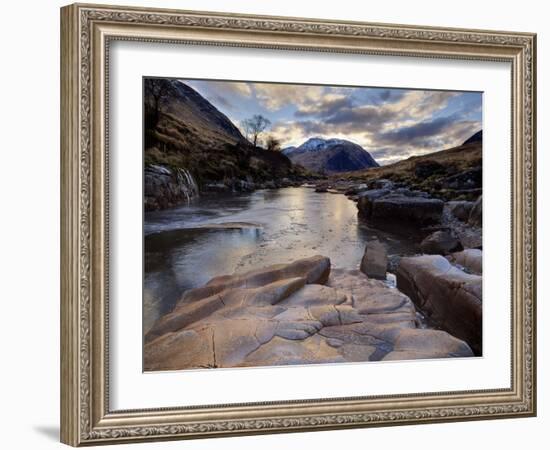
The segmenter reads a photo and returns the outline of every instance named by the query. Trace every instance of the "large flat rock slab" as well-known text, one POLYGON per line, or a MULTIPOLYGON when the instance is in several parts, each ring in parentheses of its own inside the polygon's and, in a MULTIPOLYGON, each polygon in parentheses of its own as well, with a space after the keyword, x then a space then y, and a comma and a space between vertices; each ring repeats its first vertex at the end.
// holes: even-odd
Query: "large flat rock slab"
POLYGON ((329 259, 319 256, 236 275, 217 277, 203 287, 186 292, 173 311, 158 320, 146 337, 144 353, 144 366, 146 371, 225 367, 241 367, 371 361, 441 357, 472 356, 472 352, 466 343, 444 332, 417 328, 415 306, 409 297, 381 281, 369 278, 358 270, 331 270, 329 259))

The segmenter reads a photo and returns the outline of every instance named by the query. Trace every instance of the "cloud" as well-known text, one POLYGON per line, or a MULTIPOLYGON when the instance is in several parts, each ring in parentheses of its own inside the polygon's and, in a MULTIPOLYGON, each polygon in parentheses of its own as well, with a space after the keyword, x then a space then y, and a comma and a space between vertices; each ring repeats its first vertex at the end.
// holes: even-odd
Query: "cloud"
POLYGON ((341 94, 327 94, 317 102, 313 103, 308 103, 301 106, 294 114, 297 117, 306 117, 310 116, 329 117, 333 115, 337 112, 343 109, 350 109, 353 105, 352 97, 341 94))
POLYGON ((179 80, 182 82, 190 86, 209 101, 215 105, 221 106, 224 109, 229 109, 236 110, 238 107, 239 99, 250 97, 252 96, 252 89, 249 82, 229 82, 221 81, 199 80, 179 80))
POLYGON ((252 83, 253 89, 256 97, 263 106, 272 111, 278 110, 288 105, 293 105, 299 108, 305 106, 310 105, 315 102, 321 100, 326 89, 322 86, 314 86, 298 85, 280 84, 258 83, 252 83))
POLYGON ((252 94, 252 89, 250 83, 246 82, 233 82, 221 81, 199 80, 195 80, 193 81, 187 81, 188 84, 199 86, 203 86, 207 88, 211 92, 215 92, 220 95, 227 94, 235 94, 250 97, 252 94))
POLYGON ((421 122, 411 126, 397 128, 379 135, 378 141, 387 144, 399 145, 402 144, 413 144, 417 142, 421 142, 426 139, 439 134, 456 121, 456 117, 441 117, 433 120, 421 122))
POLYGON ((311 120, 307 121, 279 122, 272 127, 271 134, 282 142, 284 146, 299 145, 312 136, 317 136, 327 138, 335 137, 349 140, 363 146, 379 163, 383 165, 416 155, 424 154, 453 147, 459 145, 481 128, 481 122, 476 120, 462 120, 455 115, 426 121, 410 126, 401 128, 397 127, 390 131, 383 133, 365 131, 361 126, 354 130, 350 126, 344 129, 333 123, 311 120))
POLYGON ((410 127, 400 129, 377 136, 374 143, 377 147, 369 152, 377 161, 383 165, 413 156, 427 154, 435 151, 442 150, 460 145, 476 132, 480 130, 482 125, 480 121, 472 120, 456 120, 456 116, 450 116, 429 121, 410 127))
POLYGON ((481 94, 446 91, 416 90, 393 88, 360 88, 245 82, 232 82, 193 80, 188 83, 216 106, 227 113, 237 125, 242 119, 258 113, 267 116, 274 124, 268 132, 281 141, 283 146, 297 145, 314 136, 347 139, 361 145, 375 157, 379 163, 385 164, 417 154, 423 154, 458 145, 481 128, 481 94))
POLYGON ((354 133, 363 132, 382 132, 418 123, 446 107, 450 99, 458 93, 435 91, 401 91, 385 89, 376 93, 373 103, 372 96, 361 103, 359 99, 353 96, 353 92, 347 95, 341 94, 326 95, 316 103, 303 106, 297 109, 295 116, 300 119, 321 120, 327 125, 327 129, 337 127, 340 132, 354 133))

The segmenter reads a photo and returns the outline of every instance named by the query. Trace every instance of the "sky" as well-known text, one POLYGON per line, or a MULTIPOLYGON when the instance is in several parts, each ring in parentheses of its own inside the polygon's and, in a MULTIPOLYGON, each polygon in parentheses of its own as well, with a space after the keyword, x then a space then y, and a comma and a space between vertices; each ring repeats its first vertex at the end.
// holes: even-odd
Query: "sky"
POLYGON ((282 147, 298 146, 311 137, 334 138, 346 139, 360 145, 370 153, 380 165, 384 165, 416 155, 425 154, 459 145, 482 127, 482 93, 475 92, 444 91, 362 87, 351 87, 201 80, 185 80, 181 81, 190 86, 209 101, 243 131, 241 122, 255 114, 260 114, 271 120, 271 125, 263 136, 271 135, 280 141, 282 147))

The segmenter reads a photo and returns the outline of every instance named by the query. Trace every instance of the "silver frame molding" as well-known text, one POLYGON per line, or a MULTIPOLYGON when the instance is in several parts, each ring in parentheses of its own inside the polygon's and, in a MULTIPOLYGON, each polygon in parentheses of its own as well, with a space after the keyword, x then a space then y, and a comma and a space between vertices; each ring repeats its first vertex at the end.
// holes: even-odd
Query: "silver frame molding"
POLYGON ((61 8, 61 441, 73 446, 169 439, 193 438, 375 426, 535 416, 536 412, 536 291, 536 177, 535 138, 536 34, 441 28, 218 13, 75 4, 61 8), (438 58, 505 61, 512 65, 512 186, 512 324, 511 387, 507 389, 310 400, 148 410, 113 411, 109 408, 108 383, 108 150, 108 69, 109 43, 115 40, 211 45, 438 58))

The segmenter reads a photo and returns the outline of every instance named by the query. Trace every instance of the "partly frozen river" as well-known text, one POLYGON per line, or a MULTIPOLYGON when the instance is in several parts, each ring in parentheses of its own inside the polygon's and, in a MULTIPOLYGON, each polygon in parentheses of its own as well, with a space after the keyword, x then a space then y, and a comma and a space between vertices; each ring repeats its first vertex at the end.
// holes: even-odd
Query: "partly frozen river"
POLYGON ((301 258, 319 254, 330 257, 333 267, 358 269, 367 240, 377 239, 384 243, 390 254, 413 254, 416 250, 414 240, 370 228, 359 220, 355 203, 342 194, 317 193, 311 188, 299 187, 274 190, 261 190, 245 194, 212 194, 200 197, 187 205, 167 210, 146 213, 144 227, 145 240, 144 283, 144 326, 145 332, 159 316, 169 311, 184 291, 204 284, 216 276, 246 271, 278 263, 285 263, 301 258), (251 224, 243 228, 230 229, 224 228, 212 229, 211 225, 237 222, 251 224))

